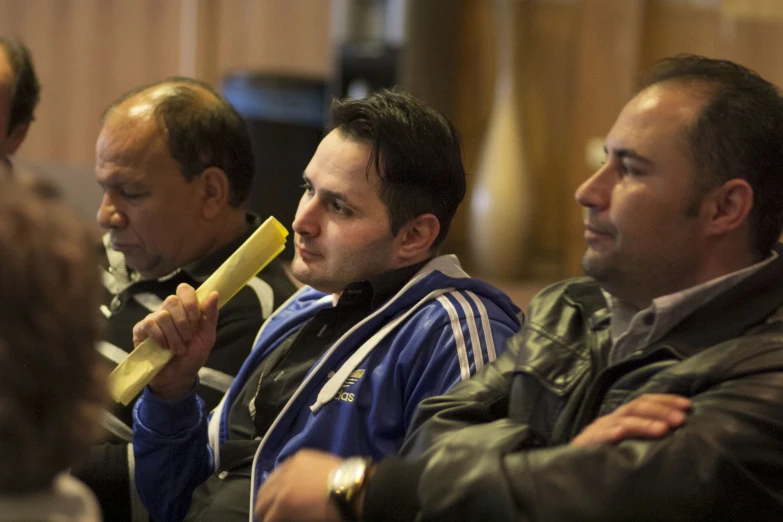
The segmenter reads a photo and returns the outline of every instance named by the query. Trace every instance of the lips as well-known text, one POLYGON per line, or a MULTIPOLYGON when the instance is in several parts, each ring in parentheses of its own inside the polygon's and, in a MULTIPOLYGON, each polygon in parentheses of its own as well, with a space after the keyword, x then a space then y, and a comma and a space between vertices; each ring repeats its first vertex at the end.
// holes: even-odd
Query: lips
POLYGON ((587 239, 603 237, 614 235, 613 234, 609 227, 601 226, 597 226, 590 223, 584 223, 584 234, 587 239))
POLYGON ((309 260, 317 258, 322 256, 316 252, 315 252, 304 247, 299 244, 296 244, 296 248, 299 255, 303 260, 309 260))
POLYGON ((111 247, 113 250, 122 251, 130 249, 135 247, 136 245, 129 243, 125 243, 117 241, 112 238, 110 244, 111 242, 111 247))

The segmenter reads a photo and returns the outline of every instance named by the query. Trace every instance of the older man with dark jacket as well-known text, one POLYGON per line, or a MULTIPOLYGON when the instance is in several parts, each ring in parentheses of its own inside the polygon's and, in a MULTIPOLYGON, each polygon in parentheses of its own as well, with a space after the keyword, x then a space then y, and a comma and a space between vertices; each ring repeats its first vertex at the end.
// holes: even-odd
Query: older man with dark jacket
MULTIPOLYGON (((207 84, 188 78, 172 78, 123 93, 106 111, 96 146, 95 178, 104 191, 96 220, 105 232, 100 266, 104 291, 100 312, 105 321, 103 341, 98 344, 99 352, 111 367, 119 365, 133 349, 132 327, 152 311, 157 310, 182 282, 198 287, 261 225, 261 217, 247 212, 247 201, 252 181, 254 159, 250 138, 245 123, 233 107, 207 84)), ((280 262, 274 261, 258 274, 222 309, 215 331, 220 343, 199 374, 199 392, 209 409, 216 406, 251 350, 256 331, 275 309, 296 291, 280 262)), ((136 494, 131 425, 133 402, 125 407, 118 406, 105 416, 104 424, 111 436, 106 443, 93 446, 87 457, 73 467, 73 473, 89 485, 97 494, 107 522, 145 521, 149 518, 136 494)))
POLYGON ((586 208, 584 269, 588 277, 563 282, 546 289, 532 301, 527 322, 501 358, 446 395, 422 402, 400 458, 375 463, 354 459, 341 460, 313 452, 297 454, 271 476, 259 491, 255 514, 263 521, 282 520, 537 520, 777 520, 783 512, 783 307, 783 261, 776 243, 783 227, 783 101, 777 89, 754 73, 731 62, 684 55, 658 64, 646 86, 625 106, 606 138, 607 162, 575 192, 577 201, 586 208))

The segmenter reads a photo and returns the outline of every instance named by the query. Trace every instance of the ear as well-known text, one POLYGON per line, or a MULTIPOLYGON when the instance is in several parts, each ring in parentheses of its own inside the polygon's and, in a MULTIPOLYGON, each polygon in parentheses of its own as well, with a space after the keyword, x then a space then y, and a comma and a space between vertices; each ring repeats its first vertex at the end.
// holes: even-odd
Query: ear
POLYGON ((202 185, 202 213, 204 218, 208 220, 214 219, 220 215, 225 207, 230 205, 230 197, 231 195, 230 184, 226 174, 222 169, 215 167, 210 167, 201 172, 200 176, 202 185))
POLYGON ((440 231, 440 225, 438 219, 432 214, 423 214, 410 221, 399 230, 395 240, 397 244, 397 253, 400 259, 404 261, 414 260, 415 261, 423 260, 430 257, 432 246, 440 231))
POLYGON ((24 140, 30 127, 30 122, 16 125, 4 143, 3 148, 3 155, 7 155, 14 154, 24 140))
POLYGON ((706 217, 708 221, 707 228, 708 235, 723 235, 739 228, 746 223, 753 205, 753 189, 746 180, 736 178, 728 181, 715 189, 707 197, 708 199, 705 206, 706 217))

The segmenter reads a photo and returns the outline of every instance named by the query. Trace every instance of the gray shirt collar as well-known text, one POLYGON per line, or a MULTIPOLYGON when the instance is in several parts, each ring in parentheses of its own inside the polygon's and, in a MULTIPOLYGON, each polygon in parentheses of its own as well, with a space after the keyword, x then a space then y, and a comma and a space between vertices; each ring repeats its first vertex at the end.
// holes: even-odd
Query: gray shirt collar
POLYGON ((621 300, 602 290, 611 310, 610 329, 612 340, 612 346, 609 356, 609 363, 616 363, 649 346, 667 334, 680 322, 704 304, 716 298, 719 294, 736 285, 765 267, 779 257, 773 250, 769 257, 753 265, 681 291, 655 298, 647 308, 641 310, 626 302, 621 300))

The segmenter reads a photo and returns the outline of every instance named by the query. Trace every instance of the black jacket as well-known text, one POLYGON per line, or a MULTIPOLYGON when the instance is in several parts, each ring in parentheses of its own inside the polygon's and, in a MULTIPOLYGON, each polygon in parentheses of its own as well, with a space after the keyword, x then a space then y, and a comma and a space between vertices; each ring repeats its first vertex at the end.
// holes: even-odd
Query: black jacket
POLYGON ((608 366, 610 312, 597 284, 588 277, 567 281, 545 289, 531 304, 527 322, 500 359, 446 395, 422 402, 402 454, 419 460, 382 462, 371 480, 365 505, 365 520, 459 520, 515 521, 632 520, 780 520, 783 514, 783 258, 779 258, 694 312, 662 339, 618 364, 608 366), (645 393, 674 393, 693 399, 685 425, 660 439, 635 439, 588 449, 573 448, 566 444, 594 419, 645 393))

